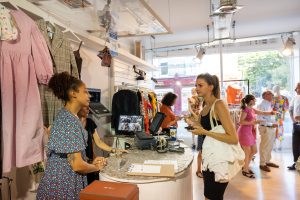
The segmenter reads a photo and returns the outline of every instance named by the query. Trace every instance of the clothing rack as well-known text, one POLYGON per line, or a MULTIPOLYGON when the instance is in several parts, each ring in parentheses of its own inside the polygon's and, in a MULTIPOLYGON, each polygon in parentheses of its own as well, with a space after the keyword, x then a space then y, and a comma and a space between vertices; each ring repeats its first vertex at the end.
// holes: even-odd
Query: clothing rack
POLYGON ((141 87, 137 85, 128 83, 122 82, 122 85, 116 86, 115 87, 115 92, 119 91, 120 90, 126 90, 126 89, 130 90, 139 91, 150 92, 154 92, 154 91, 150 89, 145 87, 141 87))
POLYGON ((247 94, 250 94, 250 83, 249 79, 242 79, 238 80, 226 80, 222 81, 223 83, 226 82, 247 82, 247 94))

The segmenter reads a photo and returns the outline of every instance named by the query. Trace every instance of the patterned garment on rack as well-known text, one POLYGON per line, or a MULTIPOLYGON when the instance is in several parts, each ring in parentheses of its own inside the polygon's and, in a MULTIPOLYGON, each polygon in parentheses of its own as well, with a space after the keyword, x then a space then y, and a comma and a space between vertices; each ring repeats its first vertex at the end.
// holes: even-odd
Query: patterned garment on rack
POLYGON ((143 98, 143 104, 145 113, 144 117, 144 121, 145 131, 147 133, 149 133, 149 126, 150 128, 149 121, 149 102, 145 97, 141 97, 143 98))
POLYGON ((8 40, 6 41, 12 40, 16 40, 18 37, 18 32, 17 25, 15 21, 13 16, 10 14, 10 10, 0 4, 0 40, 8 40))
POLYGON ((157 102, 157 98, 155 93, 154 92, 150 92, 149 94, 150 98, 150 100, 152 107, 152 117, 154 118, 157 112, 157 107, 158 109, 157 102))
POLYGON ((236 129, 236 131, 239 127, 239 119, 241 114, 241 110, 239 109, 231 109, 230 112, 230 116, 233 123, 236 129))
MULTIPOLYGON (((50 53, 53 61, 53 69, 54 73, 68 72, 68 73, 77 78, 79 78, 77 65, 76 63, 74 54, 71 48, 70 43, 64 36, 60 28, 49 23, 42 19, 36 21, 36 22, 45 39, 50 53), (48 36, 51 33, 52 39, 48 36), (52 32, 49 32, 51 28, 52 32), (51 27, 50 29, 47 28, 51 27)), ((44 125, 47 127, 52 124, 59 110, 64 106, 64 102, 58 99, 47 86, 43 85, 39 85, 39 88, 41 97, 43 118, 44 125)))
POLYGON ((285 138, 283 136, 284 132, 284 128, 283 125, 285 112, 288 110, 289 106, 289 102, 287 98, 287 97, 281 95, 279 96, 275 96, 273 100, 273 111, 275 111, 278 113, 275 115, 275 119, 278 125, 277 129, 276 130, 276 138, 280 141, 281 141, 285 138))

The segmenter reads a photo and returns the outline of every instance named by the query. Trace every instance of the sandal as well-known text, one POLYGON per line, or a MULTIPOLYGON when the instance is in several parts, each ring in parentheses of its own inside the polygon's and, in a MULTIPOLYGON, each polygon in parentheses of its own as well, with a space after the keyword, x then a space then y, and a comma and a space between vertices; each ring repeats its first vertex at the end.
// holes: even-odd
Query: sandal
MULTIPOLYGON (((247 170, 250 172, 247 172, 254 175, 255 174, 251 169, 247 170)), ((241 169, 244 170, 244 168, 241 169)))
POLYGON ((203 175, 201 171, 197 171, 196 174, 197 177, 202 178, 203 178, 203 175))
POLYGON ((249 172, 243 171, 242 170, 242 175, 252 179, 256 178, 255 177, 255 176, 249 172))

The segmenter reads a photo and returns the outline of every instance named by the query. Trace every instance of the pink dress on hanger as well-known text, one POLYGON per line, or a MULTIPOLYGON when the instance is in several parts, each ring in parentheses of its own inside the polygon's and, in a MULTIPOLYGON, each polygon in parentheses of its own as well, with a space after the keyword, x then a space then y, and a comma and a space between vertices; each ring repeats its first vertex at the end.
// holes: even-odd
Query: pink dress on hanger
POLYGON ((0 42, 0 77, 2 105, 2 130, 3 164, 3 172, 9 172, 14 167, 23 167, 43 160, 43 149, 42 144, 43 132, 43 126, 41 106, 41 102, 38 87, 38 82, 42 84, 47 84, 53 73, 52 61, 46 43, 35 22, 30 18, 21 10, 10 11, 16 21, 19 31, 18 39, 13 41, 4 41, 0 42))

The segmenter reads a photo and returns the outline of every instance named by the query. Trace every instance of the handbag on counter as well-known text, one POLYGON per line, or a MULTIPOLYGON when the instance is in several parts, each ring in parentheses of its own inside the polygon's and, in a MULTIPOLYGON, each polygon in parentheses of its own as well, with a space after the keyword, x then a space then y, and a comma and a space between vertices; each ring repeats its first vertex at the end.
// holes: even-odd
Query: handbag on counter
POLYGON ((101 65, 102 66, 110 67, 111 63, 112 57, 109 50, 107 46, 105 46, 103 50, 99 51, 98 55, 97 56, 102 60, 101 65))

